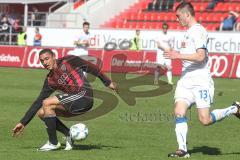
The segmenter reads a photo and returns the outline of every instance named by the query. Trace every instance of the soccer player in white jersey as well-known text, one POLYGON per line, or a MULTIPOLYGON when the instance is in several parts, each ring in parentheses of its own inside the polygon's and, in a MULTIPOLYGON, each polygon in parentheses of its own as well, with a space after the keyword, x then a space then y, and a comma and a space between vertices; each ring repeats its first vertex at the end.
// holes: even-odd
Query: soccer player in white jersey
POLYGON ((77 47, 71 52, 69 52, 69 55, 82 56, 87 56, 88 54, 88 48, 90 45, 90 37, 91 39, 89 31, 90 23, 88 22, 84 22, 83 25, 83 32, 78 36, 74 42, 74 45, 77 47))
POLYGON ((161 65, 167 68, 168 69, 166 75, 167 75, 168 83, 172 85, 173 85, 172 78, 172 71, 171 60, 163 57, 163 53, 168 51, 172 50, 173 43, 174 39, 174 37, 169 34, 168 31, 168 25, 167 23, 163 23, 162 28, 162 33, 156 41, 158 49, 157 50, 156 60, 157 64, 158 64, 154 73, 154 84, 158 84, 159 76, 160 75, 159 71, 160 67, 159 65, 161 65))
POLYGON ((178 59, 182 60, 183 66, 182 75, 179 81, 178 81, 175 93, 175 110, 176 126, 175 131, 178 144, 178 148, 175 152, 168 155, 170 157, 179 157, 186 158, 191 157, 187 150, 186 140, 188 129, 186 114, 189 107, 195 102, 199 119, 201 123, 205 126, 211 125, 220 120, 232 114, 240 118, 240 113, 239 115, 240 107, 239 102, 235 102, 230 106, 226 108, 222 109, 216 109, 210 112, 210 104, 212 103, 214 92, 214 84, 211 77, 210 70, 207 64, 208 62, 208 50, 207 52, 208 35, 204 27, 198 23, 195 19, 195 14, 194 9, 191 3, 187 2, 181 2, 176 8, 176 13, 177 19, 181 25, 188 28, 181 44, 180 52, 176 51, 172 51, 164 53, 164 57, 171 59, 178 59))

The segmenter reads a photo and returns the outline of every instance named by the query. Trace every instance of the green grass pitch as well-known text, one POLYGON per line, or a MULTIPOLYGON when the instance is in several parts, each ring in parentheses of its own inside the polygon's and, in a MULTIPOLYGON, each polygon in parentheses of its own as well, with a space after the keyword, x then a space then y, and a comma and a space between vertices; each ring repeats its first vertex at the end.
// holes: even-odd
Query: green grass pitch
MULTIPOLYGON (((74 160, 161 160, 169 159, 166 154, 175 150, 177 146, 174 129, 174 120, 172 116, 173 106, 173 97, 176 84, 171 91, 163 95, 137 98, 135 106, 130 106, 120 97, 115 95, 98 80, 92 83, 93 88, 106 92, 117 97, 117 105, 115 109, 104 115, 84 122, 88 127, 89 131, 89 135, 86 140, 80 142, 76 142, 76 148, 71 151, 65 151, 61 150, 49 152, 39 152, 35 150, 47 141, 47 136, 44 125, 36 116, 25 129, 24 134, 18 138, 11 137, 11 130, 20 119, 38 95, 43 83, 43 80, 48 71, 37 69, 0 68, 0 107, 1 111, 0 122, 0 159, 5 160, 51 160, 55 159, 74 160)), ((192 160, 235 160, 240 159, 239 135, 240 129, 240 120, 232 116, 214 125, 207 127, 202 126, 197 119, 196 109, 193 107, 188 114, 189 122, 188 147, 192 160)), ((230 105, 235 100, 240 100, 239 94, 240 88, 239 79, 214 79, 215 83, 215 93, 214 102, 212 109, 219 108, 223 108, 230 105)), ((147 85, 131 88, 132 91, 145 90, 150 90, 155 87, 147 85)), ((76 123, 76 121, 63 121, 69 126, 76 123)), ((62 139, 62 135, 58 133, 59 140, 64 146, 65 142, 62 139)), ((94 107, 98 106, 101 102, 97 99, 94 107)), ((127 84, 120 84, 119 87, 123 87, 127 84)), ((174 77, 175 83, 179 77, 174 77)), ((108 100, 110 105, 112 100, 108 100)), ((124 94, 124 88, 121 93, 124 94)), ((140 77, 139 81, 143 80, 140 77)))

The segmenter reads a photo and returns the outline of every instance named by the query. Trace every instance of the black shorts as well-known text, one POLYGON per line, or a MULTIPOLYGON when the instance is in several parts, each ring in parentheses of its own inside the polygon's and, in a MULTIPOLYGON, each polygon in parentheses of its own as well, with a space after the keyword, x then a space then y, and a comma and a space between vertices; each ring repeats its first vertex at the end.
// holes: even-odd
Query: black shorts
POLYGON ((57 94, 56 96, 67 111, 73 114, 81 114, 91 109, 93 105, 93 98, 92 94, 85 90, 82 90, 82 91, 76 94, 65 94, 67 93, 61 94, 57 94))

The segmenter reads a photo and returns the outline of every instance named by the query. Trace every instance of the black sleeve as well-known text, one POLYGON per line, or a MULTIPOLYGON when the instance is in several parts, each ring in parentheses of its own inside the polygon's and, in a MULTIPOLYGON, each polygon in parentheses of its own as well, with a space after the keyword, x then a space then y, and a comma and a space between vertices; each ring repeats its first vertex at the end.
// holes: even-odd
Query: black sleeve
POLYGON ((28 110, 25 114, 23 118, 20 120, 20 124, 21 123, 25 126, 30 122, 37 112, 42 106, 42 101, 46 98, 50 96, 54 91, 54 90, 49 87, 48 84, 47 77, 44 82, 44 84, 40 94, 37 99, 36 99, 28 110))
POLYGON ((97 66, 79 57, 75 56, 70 56, 68 61, 72 66, 77 67, 80 69, 81 69, 86 72, 91 74, 99 78, 105 86, 109 86, 111 84, 111 80, 100 70, 102 69, 97 66))

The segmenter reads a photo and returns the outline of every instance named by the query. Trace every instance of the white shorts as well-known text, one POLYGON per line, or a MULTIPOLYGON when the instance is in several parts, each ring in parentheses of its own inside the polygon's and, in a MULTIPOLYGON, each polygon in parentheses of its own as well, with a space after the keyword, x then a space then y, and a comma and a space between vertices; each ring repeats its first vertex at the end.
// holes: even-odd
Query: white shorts
POLYGON ((188 107, 195 103, 198 109, 199 108, 206 108, 210 107, 210 104, 213 103, 214 89, 214 83, 212 79, 213 78, 205 77, 207 78, 197 76, 197 77, 186 78, 182 78, 178 81, 177 86, 175 92, 175 103, 178 101, 185 101, 188 105, 188 107))
POLYGON ((164 52, 158 51, 157 50, 156 60, 157 64, 167 66, 171 66, 171 59, 168 59, 164 58, 163 53, 164 52))
POLYGON ((68 55, 83 56, 87 56, 88 54, 88 50, 85 50, 80 48, 76 48, 73 50, 68 52, 68 55))

